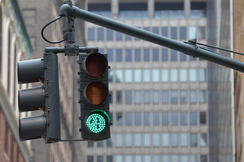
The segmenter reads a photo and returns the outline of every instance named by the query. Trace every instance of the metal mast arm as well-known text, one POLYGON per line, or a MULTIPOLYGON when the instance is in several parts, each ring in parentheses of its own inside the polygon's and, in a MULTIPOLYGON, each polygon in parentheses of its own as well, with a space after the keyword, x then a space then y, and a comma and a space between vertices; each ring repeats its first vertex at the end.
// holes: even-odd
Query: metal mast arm
POLYGON ((191 56, 197 57, 225 66, 239 71, 244 72, 244 63, 231 58, 226 57, 216 53, 202 49, 197 47, 196 44, 184 43, 165 37, 146 31, 126 24, 110 19, 106 18, 90 12, 81 9, 71 4, 65 4, 61 6, 59 14, 61 16, 70 16, 81 19, 119 32, 139 38, 143 40, 157 44, 166 47, 179 51, 191 56))

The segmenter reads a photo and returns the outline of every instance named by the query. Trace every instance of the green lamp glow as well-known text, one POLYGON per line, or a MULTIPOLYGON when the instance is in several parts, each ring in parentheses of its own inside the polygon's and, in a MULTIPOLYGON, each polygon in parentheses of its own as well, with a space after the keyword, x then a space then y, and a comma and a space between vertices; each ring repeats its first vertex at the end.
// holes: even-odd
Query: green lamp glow
POLYGON ((106 127, 107 126, 109 121, 109 117, 106 112, 105 112, 101 110, 95 110, 91 112, 88 116, 86 120, 86 124, 88 129, 93 133, 99 133, 103 131, 106 127))

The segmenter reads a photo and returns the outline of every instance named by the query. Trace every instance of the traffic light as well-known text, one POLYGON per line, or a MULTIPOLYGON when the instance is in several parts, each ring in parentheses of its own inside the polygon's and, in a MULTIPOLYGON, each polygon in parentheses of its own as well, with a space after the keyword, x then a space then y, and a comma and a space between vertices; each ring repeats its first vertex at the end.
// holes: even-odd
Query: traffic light
POLYGON ((108 67, 107 54, 95 53, 88 54, 79 54, 79 60, 80 70, 78 74, 80 75, 80 90, 79 88, 80 96, 80 104, 81 114, 80 118, 81 122, 81 136, 83 140, 88 140, 97 141, 106 139, 110 137, 110 128, 109 105, 109 101, 108 78, 108 67))
POLYGON ((44 114, 40 116, 36 116, 24 118, 19 119, 19 136, 21 141, 40 138, 44 138, 45 142, 48 143, 56 142, 60 140, 60 127, 59 104, 59 92, 58 69, 58 59, 56 54, 52 53, 45 53, 42 59, 31 60, 23 61, 18 62, 18 83, 20 84, 36 82, 42 82, 44 86, 37 88, 19 90, 18 97, 19 111, 24 112, 38 110, 43 110, 44 114))

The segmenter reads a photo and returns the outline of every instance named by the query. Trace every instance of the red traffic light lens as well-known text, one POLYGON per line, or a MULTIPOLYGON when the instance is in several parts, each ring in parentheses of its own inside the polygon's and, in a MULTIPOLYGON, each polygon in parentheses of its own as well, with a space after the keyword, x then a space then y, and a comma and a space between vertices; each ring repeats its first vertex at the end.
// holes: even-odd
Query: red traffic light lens
POLYGON ((105 57, 101 54, 97 53, 92 53, 94 54, 90 54, 87 58, 86 63, 86 68, 90 74, 90 77, 97 78, 95 77, 100 77, 105 71, 107 67, 107 61, 105 57))
POLYGON ((107 95, 107 91, 106 91, 105 87, 100 84, 96 83, 93 83, 89 85, 88 86, 86 90, 86 95, 88 99, 91 103, 93 105, 99 105, 104 102, 104 99, 105 101, 107 95))

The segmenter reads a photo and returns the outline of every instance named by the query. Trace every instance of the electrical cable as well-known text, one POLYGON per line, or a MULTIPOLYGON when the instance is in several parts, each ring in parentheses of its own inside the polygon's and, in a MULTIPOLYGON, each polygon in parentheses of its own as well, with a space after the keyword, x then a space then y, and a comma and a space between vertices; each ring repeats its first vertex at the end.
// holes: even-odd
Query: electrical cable
POLYGON ((42 38, 47 42, 53 44, 57 44, 65 41, 65 39, 58 41, 55 42, 47 40, 44 35, 44 31, 47 26, 56 21, 62 18, 62 16, 60 16, 58 17, 47 24, 42 28, 41 33, 42 38))

